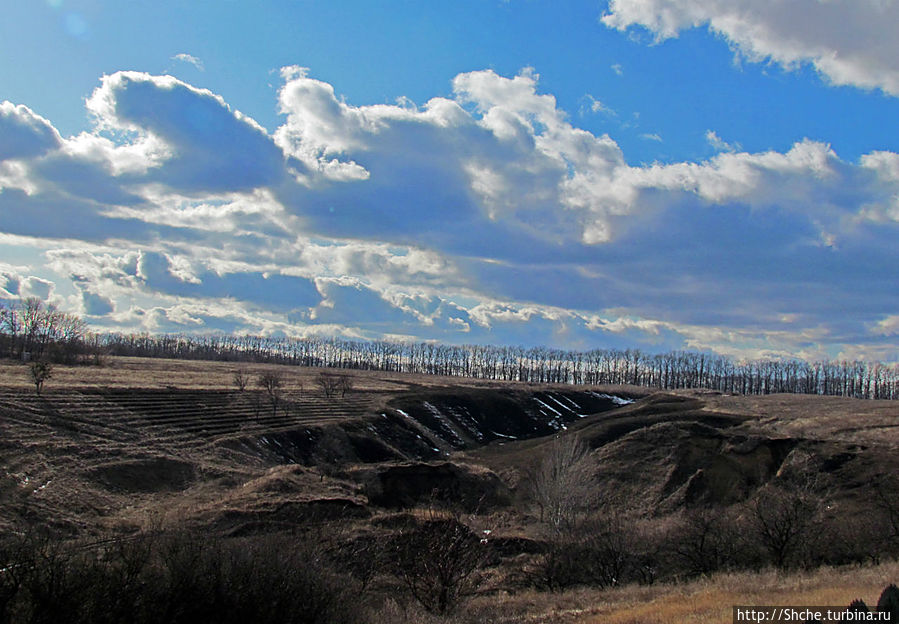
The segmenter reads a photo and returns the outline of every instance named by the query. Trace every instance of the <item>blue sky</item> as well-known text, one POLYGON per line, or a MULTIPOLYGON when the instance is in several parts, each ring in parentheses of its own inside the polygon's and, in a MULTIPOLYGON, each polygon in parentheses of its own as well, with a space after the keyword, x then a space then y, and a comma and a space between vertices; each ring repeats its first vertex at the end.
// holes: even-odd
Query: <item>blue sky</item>
POLYGON ((899 66, 899 2, 888 0, 626 0, 556 3, 536 0, 416 2, 34 0, 4 3, 0 46, 0 299, 39 295, 85 317, 97 329, 162 332, 240 332, 556 346, 710 350, 742 358, 771 357, 899 359, 899 268, 895 243, 899 229, 899 66))

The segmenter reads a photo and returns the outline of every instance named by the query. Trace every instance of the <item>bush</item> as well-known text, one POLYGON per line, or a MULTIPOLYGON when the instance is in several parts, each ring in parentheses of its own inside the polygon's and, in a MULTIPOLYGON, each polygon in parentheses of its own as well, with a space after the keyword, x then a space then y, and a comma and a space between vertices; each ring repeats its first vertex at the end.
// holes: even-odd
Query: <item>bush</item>
POLYGON ((389 569, 402 581, 414 599, 430 612, 444 614, 452 611, 462 598, 473 594, 482 581, 480 571, 488 559, 489 549, 470 529, 455 518, 429 520, 423 523, 413 521, 394 537, 389 569))
POLYGON ((671 548, 679 568, 688 576, 700 576, 731 567, 735 564, 741 555, 741 533, 731 511, 721 508, 700 508, 685 512, 680 518, 671 540, 671 548))
POLYGON ((308 546, 283 537, 251 541, 228 541, 188 535, 154 538, 145 537, 112 543, 102 550, 74 548, 49 540, 12 540, 0 549, 6 564, 6 572, 0 576, 0 622, 113 624, 122 622, 187 624, 256 622, 263 624, 351 624, 360 620, 361 607, 345 579, 330 569, 317 545, 308 546))

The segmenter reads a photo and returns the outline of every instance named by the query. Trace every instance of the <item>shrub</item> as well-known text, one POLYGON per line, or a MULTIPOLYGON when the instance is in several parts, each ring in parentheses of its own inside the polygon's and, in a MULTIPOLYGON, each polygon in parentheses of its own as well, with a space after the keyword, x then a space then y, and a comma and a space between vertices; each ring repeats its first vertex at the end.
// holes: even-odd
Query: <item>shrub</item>
POLYGON ((325 562, 319 544, 303 544, 287 538, 268 538, 251 541, 226 541, 186 535, 112 542, 102 550, 71 547, 51 540, 20 540, 1 549, 8 574, 0 575, 0 622, 112 624, 116 623, 235 624, 251 621, 263 624, 352 624, 358 621, 361 607, 345 578, 335 573, 325 562))
POLYGON ((29 369, 30 377, 35 386, 36 394, 41 395, 44 382, 52 377, 53 367, 49 362, 41 361, 35 361, 30 364, 29 369))
POLYGON ((480 572, 488 557, 489 549, 470 529, 455 518, 429 520, 423 523, 413 521, 394 537, 390 567, 393 574, 401 580, 415 600, 430 612, 442 614, 452 611, 461 599, 472 594, 482 581, 480 572))

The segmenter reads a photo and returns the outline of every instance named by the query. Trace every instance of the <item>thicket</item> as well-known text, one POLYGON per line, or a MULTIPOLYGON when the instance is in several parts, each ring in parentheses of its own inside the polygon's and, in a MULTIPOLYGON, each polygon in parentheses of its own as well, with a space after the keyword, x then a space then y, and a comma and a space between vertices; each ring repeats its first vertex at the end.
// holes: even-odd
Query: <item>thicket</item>
MULTIPOLYGON (((899 555, 887 518, 876 524, 850 523, 845 515, 835 514, 821 497, 785 481, 760 491, 755 498, 727 509, 699 508, 655 519, 625 506, 603 502, 571 514, 559 526, 545 519, 546 534, 535 539, 506 540, 470 528, 476 517, 444 510, 380 515, 366 526, 329 521, 296 526, 292 533, 226 538, 186 533, 152 533, 88 545, 13 533, 0 537, 0 624, 67 622, 99 624, 118 622, 149 623, 346 623, 387 621, 391 608, 405 613, 401 621, 420 621, 414 613, 442 616, 460 611, 464 621, 467 600, 473 596, 538 589, 555 593, 577 587, 606 588, 634 583, 646 584, 711 575, 719 571, 756 570, 770 566, 786 570, 865 562, 899 555), (771 538, 770 526, 780 526, 786 541, 771 538)), ((855 517, 875 517, 873 510, 855 517)))
POLYGON ((244 540, 211 539, 206 536, 180 535, 146 535, 85 548, 44 537, 7 535, 0 543, 0 623, 57 624, 61 622, 77 624, 119 624, 126 621, 135 624, 243 624, 248 621, 263 624, 351 624, 363 621, 363 608, 347 576, 335 572, 318 546, 285 537, 244 540))
POLYGON ((728 507, 706 505, 684 506, 679 512, 655 517, 636 501, 601 499, 591 496, 599 468, 586 446, 571 434, 556 439, 528 475, 528 499, 542 526, 541 552, 523 570, 521 581, 543 590, 559 591, 578 586, 603 587, 705 576, 719 571, 754 570, 770 567, 786 570, 882 561, 899 555, 899 478, 884 475, 873 484, 868 496, 854 503, 837 503, 827 477, 821 473, 813 457, 795 457, 775 478, 755 491, 748 499, 728 507))

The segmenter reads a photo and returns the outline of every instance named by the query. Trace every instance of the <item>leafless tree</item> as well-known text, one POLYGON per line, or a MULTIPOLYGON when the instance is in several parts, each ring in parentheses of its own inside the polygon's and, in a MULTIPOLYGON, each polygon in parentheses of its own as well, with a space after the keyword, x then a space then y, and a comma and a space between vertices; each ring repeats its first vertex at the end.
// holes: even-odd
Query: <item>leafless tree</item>
POLYGON ((732 513, 728 509, 704 507, 683 512, 673 540, 672 549, 680 563, 689 575, 704 575, 714 572, 732 564, 740 547, 739 531, 732 513))
POLYGON ((894 544, 899 544, 899 479, 894 477, 882 480, 876 484, 874 491, 875 504, 885 518, 889 533, 888 540, 894 544))
POLYGON ((233 372, 232 380, 239 392, 244 392, 249 382, 249 375, 246 369, 240 368, 233 372))
POLYGON ((766 485, 749 504, 749 522, 755 536, 766 551, 774 565, 781 568, 808 563, 811 547, 818 535, 816 531, 820 524, 820 513, 824 505, 822 497, 807 485, 784 483, 766 485))
POLYGON ((283 377, 279 371, 271 371, 260 374, 257 380, 257 384, 266 394, 272 406, 272 414, 275 415, 282 396, 283 377))
POLYGON ((486 561, 488 549, 473 532, 456 518, 442 518, 412 524, 395 537, 391 565, 392 571, 405 585, 415 599, 427 610, 439 614, 451 612, 461 599, 473 593, 482 581, 480 571, 486 561))
POLYGON ((331 373, 322 371, 316 378, 316 385, 321 391, 326 398, 333 398, 338 394, 340 386, 341 376, 331 373))
POLYGON ((587 446, 575 435, 560 434, 551 443, 544 458, 530 477, 531 491, 540 510, 541 519, 557 530, 572 524, 576 517, 593 503, 593 499, 595 464, 587 446))
POLYGON ((351 375, 344 374, 339 376, 338 386, 338 390, 341 397, 345 397, 347 393, 351 392, 353 389, 353 381, 351 375))

